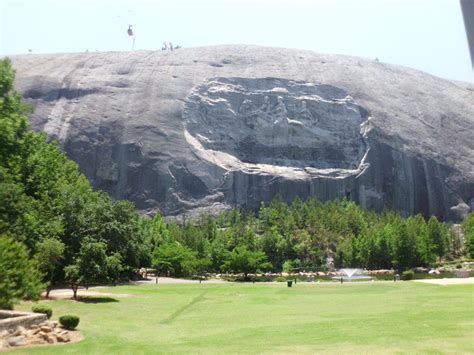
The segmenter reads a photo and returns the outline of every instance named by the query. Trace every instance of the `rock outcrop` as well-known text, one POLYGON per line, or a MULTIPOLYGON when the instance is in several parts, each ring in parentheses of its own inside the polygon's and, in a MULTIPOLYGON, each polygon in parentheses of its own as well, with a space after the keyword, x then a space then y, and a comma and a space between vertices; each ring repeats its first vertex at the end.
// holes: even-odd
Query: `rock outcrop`
POLYGON ((474 207, 474 86, 442 80, 419 71, 360 58, 319 54, 307 51, 249 46, 216 46, 155 52, 151 51, 35 55, 12 57, 17 74, 17 87, 26 99, 36 107, 31 119, 33 127, 58 140, 70 158, 76 161, 95 187, 107 191, 114 199, 130 199, 142 211, 152 213, 158 209, 165 215, 214 211, 234 206, 253 208, 279 194, 287 201, 314 196, 323 200, 345 197, 373 210, 394 209, 406 215, 420 213, 453 220, 461 218, 474 207))
POLYGON ((82 337, 80 333, 76 331, 69 331, 59 327, 57 321, 46 321, 39 324, 33 324, 27 327, 19 326, 15 329, 5 330, 0 332, 0 351, 17 347, 32 346, 51 344, 56 344, 72 342, 76 342, 82 340, 82 337))

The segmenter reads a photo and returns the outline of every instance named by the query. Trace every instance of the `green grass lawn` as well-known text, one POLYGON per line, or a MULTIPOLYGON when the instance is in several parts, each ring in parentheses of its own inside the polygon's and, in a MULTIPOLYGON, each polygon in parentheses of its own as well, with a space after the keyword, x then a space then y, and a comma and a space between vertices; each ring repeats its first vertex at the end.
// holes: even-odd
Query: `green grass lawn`
MULTIPOLYGON (((53 307, 53 320, 66 313, 78 314, 81 319, 79 327, 85 338, 82 342, 61 346, 24 349, 15 352, 29 354, 39 353, 122 354, 159 353, 292 353, 296 352, 325 353, 474 353, 474 285, 439 286, 412 282, 376 282, 372 283, 336 284, 300 284, 288 289, 285 284, 212 284, 124 286, 103 289, 103 292, 132 294, 132 298, 106 298, 96 303, 69 301, 41 301, 53 307)), ((28 311, 31 303, 23 303, 16 308, 28 311)))

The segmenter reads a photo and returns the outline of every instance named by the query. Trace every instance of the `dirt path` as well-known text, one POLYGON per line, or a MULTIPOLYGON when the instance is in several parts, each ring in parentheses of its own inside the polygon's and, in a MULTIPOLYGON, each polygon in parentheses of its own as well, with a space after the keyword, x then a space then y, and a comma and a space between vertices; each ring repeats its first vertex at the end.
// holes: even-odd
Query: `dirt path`
MULTIPOLYGON (((84 289, 79 289, 77 292, 77 299, 92 299, 96 297, 127 298, 130 297, 134 297, 134 295, 127 294, 99 292, 101 287, 90 287, 88 290, 84 289)), ((53 289, 49 295, 49 299, 53 300, 62 299, 73 299, 73 291, 70 289, 53 289)), ((45 293, 43 293, 41 297, 45 298, 45 293)))
MULTIPOLYGON (((166 277, 158 277, 158 282, 156 282, 156 278, 154 277, 150 277, 146 280, 144 280, 132 282, 134 284, 157 284, 155 283, 162 284, 194 284, 199 283, 199 280, 194 280, 182 279, 166 277)), ((201 282, 204 284, 217 284, 228 283, 227 281, 215 279, 211 279, 209 280, 205 280, 201 282)))
MULTIPOLYGON (((93 286, 88 289, 83 288, 79 288, 77 292, 77 297, 80 299, 99 297, 124 298, 135 297, 134 295, 118 293, 111 293, 103 292, 100 290, 107 286, 93 286)), ((49 295, 49 299, 73 299, 73 291, 69 288, 52 289, 49 295)), ((199 284, 199 280, 191 280, 163 277, 158 277, 158 284, 199 284)), ((133 285, 139 285, 156 284, 156 277, 149 277, 148 279, 139 281, 129 282, 133 285)), ((212 279, 213 280, 207 280, 201 282, 204 284, 206 283, 211 284, 220 284, 225 283, 228 281, 212 279)), ((41 297, 45 298, 45 293, 43 293, 41 297)))

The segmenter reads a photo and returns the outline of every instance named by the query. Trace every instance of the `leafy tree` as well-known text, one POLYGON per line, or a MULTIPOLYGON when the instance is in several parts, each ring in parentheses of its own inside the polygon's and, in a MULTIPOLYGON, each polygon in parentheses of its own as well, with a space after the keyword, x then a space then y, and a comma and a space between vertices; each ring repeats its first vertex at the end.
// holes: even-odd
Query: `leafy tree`
POLYGON ((36 250, 35 259, 39 269, 44 275, 43 280, 46 285, 46 297, 49 297, 49 294, 54 282, 58 277, 58 273, 60 270, 60 263, 63 257, 65 247, 63 243, 59 240, 55 238, 47 238, 40 241, 36 246, 36 250))
POLYGON ((107 282, 109 278, 108 272, 111 265, 107 265, 107 258, 106 251, 107 247, 104 242, 98 242, 88 238, 83 241, 80 249, 80 253, 73 264, 66 266, 64 270, 66 279, 69 283, 74 293, 74 299, 76 295, 79 285, 85 285, 87 287, 92 284, 98 283, 107 282))
POLYGON ((194 270, 199 274, 204 274, 209 271, 212 265, 212 260, 208 258, 199 258, 201 259, 197 259, 194 266, 194 270))
POLYGON ((279 234, 277 229, 274 225, 266 231, 263 235, 260 241, 262 249, 269 259, 272 264, 276 268, 281 270, 282 264, 286 260, 288 255, 287 251, 288 247, 287 242, 283 236, 279 234))
POLYGON ((466 253, 469 257, 474 259, 474 213, 470 213, 464 221, 463 224, 464 233, 465 247, 466 253))
POLYGON ((8 237, 0 236, 0 309, 12 309, 14 304, 23 299, 30 299, 35 300, 39 298, 44 285, 40 282, 42 276, 37 269, 35 263, 29 258, 27 248, 21 243, 15 241, 8 237))
POLYGON ((105 262, 107 274, 109 279, 112 281, 114 286, 115 286, 118 280, 123 269, 123 267, 121 259, 120 254, 116 253, 115 254, 107 257, 106 258, 105 262))
POLYGON ((353 247, 352 238, 344 238, 337 246, 336 255, 334 259, 334 263, 337 268, 347 267, 352 266, 353 256, 353 247))
POLYGON ((284 262, 282 267, 282 271, 287 273, 291 273, 293 271, 294 265, 293 267, 293 262, 290 260, 288 260, 284 262))
POLYGON ((155 250, 153 257, 153 265, 160 274, 167 274, 177 276, 187 276, 192 274, 196 271, 198 262, 197 253, 188 248, 177 243, 173 243, 169 244, 166 244, 159 247, 155 250))
POLYGON ((436 217, 432 216, 429 220, 427 225, 428 233, 428 237, 432 244, 434 253, 438 256, 439 260, 446 255, 447 245, 447 231, 445 227, 440 223, 438 221, 436 217))
POLYGON ((389 224, 386 226, 378 226, 375 232, 375 249, 372 254, 373 258, 373 264, 374 268, 382 268, 387 269, 391 268, 392 264, 392 255, 390 246, 391 244, 392 233, 392 228, 389 224))
POLYGON ((215 271, 220 271, 220 266, 224 263, 225 259, 225 255, 229 248, 230 238, 231 240, 230 231, 223 230, 218 232, 216 237, 213 240, 210 246, 209 257, 211 261, 211 268, 215 271))
POLYGON ((226 259, 221 269, 228 271, 236 273, 243 273, 246 278, 249 273, 254 273, 260 270, 264 270, 269 269, 273 266, 267 260, 265 253, 258 251, 249 251, 246 246, 240 246, 235 248, 232 252, 227 252, 226 259))
POLYGON ((79 285, 80 287, 81 278, 79 266, 76 264, 71 264, 73 265, 69 265, 64 268, 65 279, 69 284, 71 288, 73 291, 73 296, 76 300, 77 296, 77 292, 79 285))
POLYGON ((10 236, 16 240, 26 242, 29 234, 28 232, 33 224, 34 219, 34 200, 27 196, 24 192, 23 185, 13 182, 13 178, 9 175, 5 169, 0 168, 0 234, 10 236))
MULTIPOLYGON (((158 212, 153 218, 141 217, 138 222, 138 227, 139 233, 152 251, 157 247, 162 244, 170 242, 170 234, 167 226, 164 220, 158 212)), ((151 258, 151 253, 149 255, 151 258)))
POLYGON ((0 165, 16 171, 21 160, 19 158, 22 147, 22 140, 27 133, 28 121, 25 115, 32 110, 30 107, 22 103, 21 96, 15 91, 13 86, 15 74, 11 66, 11 61, 7 58, 0 61, 0 165))
POLYGON ((417 237, 412 230, 408 229, 406 224, 402 220, 398 220, 400 221, 394 225, 397 237, 392 239, 393 246, 394 260, 394 266, 398 268, 403 271, 415 265, 417 258, 417 237))
POLYGON ((106 282, 108 278, 106 261, 107 255, 106 256, 107 245, 103 242, 98 242, 91 239, 87 239, 82 243, 79 255, 76 261, 79 268, 81 284, 85 285, 86 287, 92 284, 106 282))

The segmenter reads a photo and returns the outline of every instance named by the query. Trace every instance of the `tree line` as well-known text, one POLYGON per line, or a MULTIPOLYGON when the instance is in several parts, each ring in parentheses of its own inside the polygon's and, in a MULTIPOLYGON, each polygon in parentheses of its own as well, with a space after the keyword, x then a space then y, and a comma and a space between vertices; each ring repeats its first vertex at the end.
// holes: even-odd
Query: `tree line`
MULTIPOLYGON (((393 212, 377 213, 366 211, 349 201, 334 201, 323 203, 314 199, 304 201, 297 199, 289 205, 277 197, 267 206, 263 204, 257 214, 236 209, 215 216, 205 215, 196 220, 180 223, 168 223, 158 214, 151 219, 138 214, 133 205, 127 201, 112 201, 106 193, 93 190, 89 182, 79 171, 78 166, 64 155, 54 141, 49 142, 45 134, 30 130, 27 116, 31 111, 14 88, 14 72, 8 59, 0 60, 0 308, 11 307, 15 301, 25 297, 34 298, 43 290, 49 291, 56 283, 68 283, 76 293, 78 286, 107 282, 112 283, 129 278, 141 267, 154 267, 163 275, 186 276, 208 272, 230 272, 247 274, 267 270, 278 271, 302 267, 324 267, 331 258, 336 267, 348 266, 404 269, 416 266, 428 266, 444 258, 456 258, 463 252, 462 240, 434 217, 427 221, 421 216, 404 218, 393 212)), ((472 214, 465 222, 466 251, 474 255, 474 224, 472 214)))

